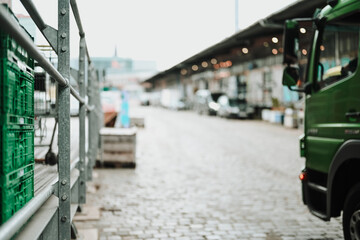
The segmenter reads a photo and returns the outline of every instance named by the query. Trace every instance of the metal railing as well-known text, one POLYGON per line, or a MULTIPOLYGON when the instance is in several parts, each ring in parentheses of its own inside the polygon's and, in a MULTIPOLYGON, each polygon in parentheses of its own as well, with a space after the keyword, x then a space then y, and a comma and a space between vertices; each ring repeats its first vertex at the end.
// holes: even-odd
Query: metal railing
POLYGON ((82 204, 86 202, 86 181, 92 179, 92 169, 95 163, 98 146, 98 136, 101 123, 101 112, 99 92, 99 84, 96 71, 91 62, 85 39, 85 35, 77 5, 75 0, 58 0, 58 30, 54 29, 45 23, 31 0, 20 0, 37 26, 58 56, 58 70, 53 66, 43 55, 26 33, 12 17, 5 7, 0 4, 0 23, 2 30, 11 35, 45 71, 59 83, 58 92, 57 108, 58 128, 58 180, 44 189, 12 217, 0 226, 0 239, 11 239, 54 193, 58 198, 58 211, 54 218, 58 226, 56 239, 71 239, 71 203, 82 204), (79 101, 79 159, 76 165, 79 172, 76 188, 72 188, 70 179, 72 168, 70 155, 70 93, 79 101), (70 5, 79 30, 80 41, 79 48, 78 92, 69 84, 70 74, 70 5), (88 120, 88 144, 88 152, 86 152, 86 122, 88 120), (87 94, 90 103, 85 103, 87 94))

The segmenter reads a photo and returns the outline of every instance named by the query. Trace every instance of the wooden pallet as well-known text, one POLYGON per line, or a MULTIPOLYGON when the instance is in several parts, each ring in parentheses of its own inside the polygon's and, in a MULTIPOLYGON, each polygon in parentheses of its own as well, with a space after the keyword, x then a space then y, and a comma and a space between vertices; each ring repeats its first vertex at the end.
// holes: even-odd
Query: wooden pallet
POLYGON ((133 169, 136 168, 136 162, 126 162, 110 161, 106 161, 100 162, 102 161, 97 161, 96 163, 96 167, 101 168, 129 168, 133 169))
POLYGON ((102 145, 101 156, 98 166, 101 167, 132 168, 135 168, 136 156, 136 128, 103 128, 100 132, 102 145))

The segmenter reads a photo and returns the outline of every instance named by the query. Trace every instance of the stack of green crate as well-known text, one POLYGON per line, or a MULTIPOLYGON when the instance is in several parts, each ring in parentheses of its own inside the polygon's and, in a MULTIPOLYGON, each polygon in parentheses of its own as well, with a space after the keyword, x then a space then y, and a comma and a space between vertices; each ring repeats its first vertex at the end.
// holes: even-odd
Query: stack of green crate
MULTIPOLYGON (((0 224, 9 219, 12 215, 26 204, 34 195, 34 61, 20 45, 10 36, 2 30, 0 25, 0 138, 0 224)), ((9 8, 9 11, 17 20, 9 8)))

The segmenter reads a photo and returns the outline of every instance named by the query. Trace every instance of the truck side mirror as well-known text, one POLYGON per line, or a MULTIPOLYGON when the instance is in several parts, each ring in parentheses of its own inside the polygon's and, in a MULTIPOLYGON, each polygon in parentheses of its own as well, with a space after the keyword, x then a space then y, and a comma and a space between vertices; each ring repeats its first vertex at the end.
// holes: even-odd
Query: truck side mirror
POLYGON ((299 49, 299 25, 297 21, 293 20, 288 20, 285 22, 284 29, 284 55, 283 63, 288 65, 292 64, 296 64, 298 61, 298 55, 297 53, 299 49))
POLYGON ((299 69, 291 66, 286 66, 283 73, 283 77, 282 81, 283 85, 288 87, 291 91, 292 90, 291 87, 296 85, 298 80, 299 80, 299 69))
POLYGON ((283 72, 283 76, 282 83, 283 85, 288 87, 291 91, 299 92, 307 94, 310 94, 311 92, 311 83, 306 83, 304 84, 304 88, 291 88, 295 86, 296 86, 300 76, 299 73, 299 69, 295 67, 291 66, 286 66, 283 72))

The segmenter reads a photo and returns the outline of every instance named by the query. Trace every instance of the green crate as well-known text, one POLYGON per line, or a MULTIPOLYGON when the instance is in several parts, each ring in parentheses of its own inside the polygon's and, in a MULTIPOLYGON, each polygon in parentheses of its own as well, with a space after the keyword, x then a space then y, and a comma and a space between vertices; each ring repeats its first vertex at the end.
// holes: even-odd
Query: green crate
POLYGON ((19 65, 24 72, 27 72, 32 74, 33 76, 34 63, 34 59, 30 57, 26 51, 9 35, 3 32, 0 27, 0 59, 13 62, 19 64, 19 65))
POLYGON ((29 116, 34 116, 34 77, 31 76, 22 72, 17 64, 11 62, 7 62, 7 64, 2 64, 0 69, 1 73, 0 78, 1 78, 0 87, 1 93, 0 107, 2 112, 20 115, 29 116))
POLYGON ((0 130, 1 135, 0 148, 0 176, 5 177, 24 167, 34 163, 34 129, 8 129, 3 126, 0 130))
POLYGON ((18 66, 15 63, 9 62, 5 65, 2 65, 0 71, 1 71, 0 82, 0 125, 34 125, 34 79, 25 74, 21 72, 18 66))
POLYGON ((34 171, 35 164, 33 163, 28 165, 17 169, 9 173, 4 175, 0 175, 0 185, 6 188, 12 185, 20 179, 21 179, 27 176, 34 171))
POLYGON ((0 111, 0 125, 5 126, 9 128, 16 129, 33 129, 34 127, 34 117, 29 117, 21 116, 10 114, 2 114, 0 111))
MULTIPOLYGON (((6 59, 10 61, 14 61, 19 63, 19 65, 23 65, 25 70, 27 66, 28 67, 33 71, 34 67, 34 58, 30 57, 26 50, 21 46, 8 34, 3 31, 0 25, 0 59, 6 59)), ((6 6, 8 5, 4 5, 8 10, 12 16, 19 25, 29 36, 32 40, 33 40, 32 36, 20 25, 18 20, 11 10, 11 9, 6 6)))
POLYGON ((0 185, 0 225, 6 221, 25 205, 28 202, 33 198, 34 194, 34 173, 33 171, 14 182, 8 187, 0 185))

